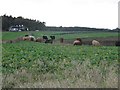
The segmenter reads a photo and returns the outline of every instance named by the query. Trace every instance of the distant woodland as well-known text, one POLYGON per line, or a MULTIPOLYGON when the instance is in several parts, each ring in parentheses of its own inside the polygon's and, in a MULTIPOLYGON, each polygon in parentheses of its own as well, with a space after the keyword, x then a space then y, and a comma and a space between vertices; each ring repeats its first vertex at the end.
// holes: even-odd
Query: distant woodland
POLYGON ((23 18, 22 16, 16 17, 14 17, 10 15, 11 16, 5 15, 1 16, 2 18, 2 31, 9 31, 9 27, 15 25, 23 25, 27 27, 28 27, 29 31, 33 31, 37 30, 42 31, 108 31, 112 32, 110 31, 114 32, 118 32, 120 29, 118 28, 112 30, 110 29, 105 29, 101 28, 103 29, 96 28, 82 27, 61 27, 63 26, 57 27, 53 26, 49 27, 45 25, 46 23, 47 22, 42 22, 38 20, 29 19, 27 18, 23 18))
POLYGON ((23 25, 29 28, 30 31, 35 30, 43 30, 46 26, 45 27, 45 22, 41 22, 37 20, 27 19, 26 17, 26 19, 20 16, 16 18, 17 17, 13 17, 10 15, 11 16, 3 15, 2 18, 2 30, 4 31, 8 31, 8 30, 10 26, 19 25, 23 25))

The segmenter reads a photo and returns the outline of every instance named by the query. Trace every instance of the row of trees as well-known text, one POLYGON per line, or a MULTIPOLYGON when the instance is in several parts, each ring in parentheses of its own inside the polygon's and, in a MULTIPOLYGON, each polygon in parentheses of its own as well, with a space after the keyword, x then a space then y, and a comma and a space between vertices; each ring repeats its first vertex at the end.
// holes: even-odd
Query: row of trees
POLYGON ((45 22, 41 22, 37 20, 27 19, 24 18, 20 16, 16 18, 17 17, 13 17, 10 15, 11 16, 3 15, 2 18, 2 31, 8 31, 10 26, 17 25, 23 25, 29 29, 30 31, 39 30, 55 31, 111 31, 109 32, 113 31, 117 32, 120 31, 120 29, 118 28, 112 30, 108 29, 100 29, 96 28, 82 27, 65 27, 59 26, 61 27, 54 27, 56 26, 52 27, 48 27, 44 25, 47 24, 45 22))
POLYGON ((2 17, 2 31, 8 31, 10 26, 17 25, 23 25, 29 28, 30 31, 37 30, 44 30, 46 26, 45 27, 45 22, 41 22, 37 20, 27 19, 24 18, 20 16, 16 18, 17 17, 13 17, 10 15, 11 16, 4 15, 0 17, 2 17))

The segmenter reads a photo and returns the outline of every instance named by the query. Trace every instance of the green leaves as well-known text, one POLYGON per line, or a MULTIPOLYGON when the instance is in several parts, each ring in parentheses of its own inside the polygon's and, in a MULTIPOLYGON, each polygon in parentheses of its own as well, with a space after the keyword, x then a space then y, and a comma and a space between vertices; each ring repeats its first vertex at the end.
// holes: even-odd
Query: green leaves
MULTIPOLYGON (((113 64, 113 63, 117 63, 118 57, 118 52, 116 47, 104 47, 106 46, 100 47, 84 46, 76 47, 69 45, 58 45, 44 44, 40 44, 32 42, 20 42, 22 43, 8 44, 4 44, 3 47, 3 52, 2 61, 3 71, 9 73, 10 70, 10 73, 15 71, 21 68, 26 68, 29 70, 36 70, 36 72, 38 71, 42 73, 42 72, 46 73, 49 72, 53 73, 54 72, 63 72, 61 71, 69 68, 73 66, 74 68, 77 63, 81 63, 88 61, 90 62, 91 66, 101 67, 104 65, 100 63, 106 62, 106 65, 109 66, 113 64)), ((90 67, 89 65, 88 67, 90 67)))

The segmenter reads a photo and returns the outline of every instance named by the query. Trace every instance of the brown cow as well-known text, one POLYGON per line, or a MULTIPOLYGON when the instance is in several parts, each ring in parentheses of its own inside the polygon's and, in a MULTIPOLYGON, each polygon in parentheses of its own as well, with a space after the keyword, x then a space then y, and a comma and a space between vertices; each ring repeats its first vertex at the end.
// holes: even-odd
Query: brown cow
POLYGON ((27 36, 23 37, 24 42, 25 40, 30 41, 36 41, 35 37, 33 36, 27 36))
POLYGON ((27 41, 25 40, 30 41, 31 38, 29 37, 23 37, 23 40, 25 41, 27 41))
POLYGON ((43 42, 43 38, 38 37, 36 40, 36 42, 43 42))
POLYGON ((73 43, 73 45, 82 45, 82 40, 80 38, 76 38, 76 39, 73 43))

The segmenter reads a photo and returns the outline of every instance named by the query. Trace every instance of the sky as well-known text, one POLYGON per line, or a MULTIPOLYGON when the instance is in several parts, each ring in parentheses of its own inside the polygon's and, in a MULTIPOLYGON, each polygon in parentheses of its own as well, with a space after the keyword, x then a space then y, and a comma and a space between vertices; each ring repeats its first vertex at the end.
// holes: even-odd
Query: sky
POLYGON ((21 16, 25 18, 34 19, 38 20, 42 22, 46 22, 46 26, 55 26, 72 27, 77 26, 82 27, 101 28, 106 28, 113 29, 118 27, 118 4, 119 0, 0 0, 0 15, 5 15, 3 14, 9 15, 13 15, 11 16, 16 17, 21 16))

